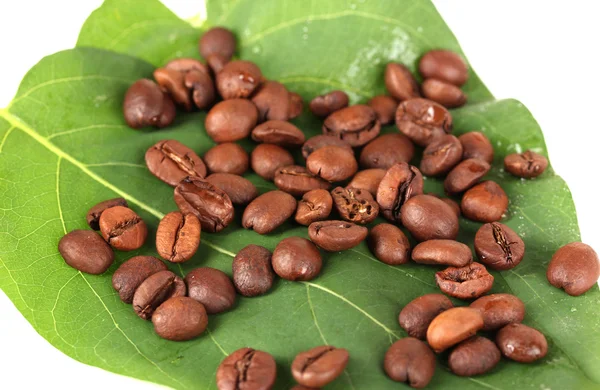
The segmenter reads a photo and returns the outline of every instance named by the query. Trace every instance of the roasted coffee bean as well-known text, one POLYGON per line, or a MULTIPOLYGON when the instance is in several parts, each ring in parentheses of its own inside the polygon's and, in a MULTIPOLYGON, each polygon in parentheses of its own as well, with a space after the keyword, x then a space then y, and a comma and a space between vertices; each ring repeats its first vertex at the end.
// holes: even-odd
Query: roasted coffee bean
POLYGON ((255 105, 251 101, 244 99, 231 99, 216 104, 208 113, 205 120, 205 127, 207 133, 216 143, 231 142, 246 138, 255 126, 258 119, 258 111, 255 105))
POLYGON ((116 206, 105 210, 100 216, 99 225, 103 237, 113 248, 124 251, 130 251, 140 248, 145 242, 147 235, 147 227, 141 217, 132 210, 126 207, 120 206, 116 206))
POLYGON ((461 215, 461 210, 459 204, 455 201, 449 198, 442 198, 432 193, 427 194, 430 195, 435 196, 440 199, 445 203, 451 207, 457 216, 458 217, 462 216, 461 215))
POLYGON ((500 360, 501 354, 495 343, 488 339, 480 336, 474 336, 458 344, 449 355, 448 364, 453 373, 460 376, 473 376, 483 374, 493 369, 500 360))
MULTIPOLYGON (((206 70, 191 69, 185 71, 181 71, 171 68, 164 67, 156 69, 153 74, 154 78, 161 88, 170 94, 170 95, 177 104, 184 107, 187 111, 191 111, 193 106, 192 101, 192 95, 194 98, 194 102, 198 107, 202 109, 207 107, 214 102, 215 96, 214 85, 212 79, 206 70)), ((195 61, 191 59, 185 59, 183 60, 195 61)), ((201 65, 200 69, 205 65, 201 65)))
POLYGON ((236 48, 236 39, 232 32, 222 27, 213 27, 203 34, 199 42, 199 50, 202 57, 206 59, 216 75, 219 72, 224 64, 226 64, 232 57, 236 48), (214 64, 219 64, 220 66, 215 67, 214 64))
POLYGON ((323 95, 318 96, 313 99, 309 104, 309 108, 314 115, 322 118, 326 117, 332 113, 343 108, 347 107, 349 103, 349 99, 347 94, 343 91, 335 90, 323 95))
POLYGON ((206 152, 204 156, 204 160, 208 169, 212 173, 227 173, 237 175, 242 175, 249 169, 249 157, 247 152, 239 145, 235 143, 223 143, 213 147, 206 152))
POLYGON ((181 180, 188 176, 197 176, 203 178, 206 176, 207 170, 206 166, 202 159, 191 149, 177 141, 173 140, 162 140, 157 143, 148 149, 145 155, 145 161, 149 170, 155 177, 172 186, 178 185, 181 180))
POLYGON ((496 336, 496 343, 504 356, 512 360, 522 363, 531 363, 544 357, 547 353, 548 347, 546 338, 542 333, 535 329, 522 324, 517 324, 513 323, 506 326, 499 330, 496 336))
POLYGON ((548 166, 548 160, 543 156, 530 150, 528 150, 523 153, 516 153, 505 156, 504 163, 505 170, 515 176, 523 178, 531 178, 536 177, 542 174, 548 166))
POLYGON ((213 80, 208 72, 190 71, 184 75, 184 84, 188 90, 192 90, 192 98, 196 107, 202 110, 207 108, 213 104, 216 98, 216 92, 213 80))
POLYGON ((371 222, 379 215, 379 207, 377 203, 369 192, 360 189, 337 187, 331 193, 335 207, 338 213, 344 220, 361 224, 366 224, 371 222))
POLYGON ((347 107, 334 112, 325 119, 322 129, 324 134, 334 136, 346 142, 353 147, 358 147, 364 145, 379 135, 381 125, 374 110, 370 107, 366 105, 356 105, 347 107))
POLYGON ((403 65, 398 63, 387 63, 384 76, 386 89, 397 100, 402 101, 418 97, 420 96, 418 84, 409 69, 403 65))
POLYGON ((495 278, 490 274, 482 264, 475 262, 463 267, 449 267, 442 271, 437 272, 435 275, 436 283, 443 292, 453 297, 461 299, 474 299, 479 297, 488 292, 492 287, 495 278))
POLYGON ((259 122, 270 120, 281 120, 285 121, 289 119, 290 103, 288 96, 288 92, 284 85, 275 81, 267 81, 261 85, 254 94, 251 100, 257 107, 259 114, 259 122))
POLYGON ((216 86, 222 98, 226 100, 230 99, 247 98, 254 92, 263 81, 263 77, 261 71, 257 65, 249 61, 237 60, 226 63, 216 76, 216 86))
POLYGON ((471 308, 479 310, 483 317, 484 323, 483 331, 495 331, 511 323, 520 323, 523 319, 525 315, 525 304, 517 297, 510 294, 491 294, 479 298, 470 304, 471 308))
POLYGON ((390 221, 399 222, 401 218, 401 208, 412 197, 423 193, 423 178, 419 170, 415 167, 406 163, 396 163, 387 170, 379 185, 376 198, 383 216, 390 221))
POLYGON ((112 249, 96 232, 85 230, 73 230, 61 238, 58 245, 58 249, 65 262, 70 266, 82 272, 93 274, 102 274, 111 266, 114 260, 114 254, 112 249))
POLYGON ((156 247, 157 253, 164 259, 176 263, 184 262, 190 259, 196 252, 200 244, 201 228, 199 220, 192 214, 188 214, 184 215, 179 212, 172 212, 164 216, 158 226, 156 234, 156 247))
POLYGON ((121 300, 126 303, 132 303, 134 294, 136 290, 143 281, 152 275, 158 272, 167 270, 167 266, 160 260, 151 256, 135 256, 124 262, 119 267, 114 273, 112 277, 112 286, 118 293, 121 300))
POLYGON ((308 232, 310 238, 313 242, 326 251, 335 252, 346 250, 355 247, 367 237, 368 231, 366 227, 357 225, 353 223, 344 221, 328 220, 330 221, 323 221, 315 222, 309 225, 308 232))
POLYGON ((506 211, 508 206, 508 197, 502 188, 494 181, 488 180, 474 186, 464 193, 461 203, 461 210, 463 215, 467 218, 475 221, 487 223, 501 220, 506 211))
POLYGON ((455 85, 435 79, 426 79, 422 85, 422 90, 423 96, 442 105, 447 108, 454 108, 459 107, 465 104, 467 100, 467 97, 460 88, 455 85))
POLYGON ((185 277, 185 281, 188 291, 188 296, 203 304, 208 314, 216 314, 228 310, 235 304, 236 296, 235 289, 229 277, 223 272, 217 269, 206 267, 201 267, 190 271, 185 277))
POLYGON ((182 297, 186 295, 186 288, 185 284, 181 278, 170 271, 164 270, 151 275, 143 281, 135 291, 132 302, 134 310, 139 317, 146 320, 150 320, 155 309, 168 299, 175 297, 182 297))
POLYGON ((396 100, 390 96, 384 95, 379 95, 370 99, 367 104, 374 110, 381 125, 387 125, 393 123, 395 118, 395 114, 398 104, 396 100))
POLYGON ((452 132, 452 117, 446 108, 441 105, 430 100, 419 98, 415 98, 401 102, 396 112, 396 125, 400 131, 407 136, 418 145, 422 146, 426 146, 439 136, 452 132))
POLYGON ((293 119, 297 117, 302 113, 303 109, 303 101, 301 96, 297 93, 293 92, 289 92, 288 97, 289 104, 288 119, 293 119))
POLYGON ((269 120, 259 125, 252 130, 251 135, 252 140, 256 142, 263 143, 274 144, 285 147, 293 147, 302 145, 305 141, 304 133, 298 128, 289 122, 278 120, 269 120))
POLYGON ((444 188, 447 194, 453 195, 461 193, 469 189, 483 177, 490 169, 490 165, 485 161, 478 159, 468 159, 462 161, 451 170, 444 181, 444 188))
POLYGON ((475 236, 474 243, 475 251, 481 263, 495 270, 507 270, 513 268, 520 263, 524 256, 525 252, 525 245, 522 239, 512 229, 505 225, 500 223, 495 222, 485 224, 480 227, 475 236))
POLYGON ((260 234, 267 234, 273 231, 280 226, 293 215, 296 209, 297 203, 293 196, 283 191, 270 191, 259 196, 250 203, 244 211, 242 219, 242 226, 247 229, 251 229, 260 234))
POLYGON ((123 111, 125 120, 129 127, 136 129, 151 126, 162 128, 170 125, 173 121, 175 117, 176 111, 174 102, 168 94, 162 91, 158 85, 149 79, 141 79, 132 84, 126 93, 123 104, 123 111))
POLYGON ((333 346, 326 345, 313 348, 307 351, 301 352, 296 356, 291 365, 292 375, 297 382, 303 385, 313 387, 322 387, 330 383, 343 373, 349 359, 349 354, 347 350, 342 348, 337 348, 333 346))
POLYGON ((418 339, 425 340, 427 335, 427 329, 434 318, 444 311, 454 307, 450 299, 442 294, 426 294, 411 301, 401 311, 398 318, 400 326, 406 331, 409 336, 414 337, 418 339))
POLYGON ((152 316, 152 320, 155 332, 162 338, 173 341, 183 341, 190 340, 202 334, 208 325, 208 319, 206 311, 203 305, 191 298, 183 296, 177 296, 169 299, 162 303, 154 312, 152 316))
POLYGON ((445 174, 461 161, 463 153, 463 148, 461 143, 455 136, 447 134, 439 137, 434 140, 425 148, 419 168, 422 173, 428 176, 436 176, 445 174))
POLYGON ((408 162, 413 158, 414 152, 414 147, 411 141, 407 137, 402 134, 385 134, 376 138, 365 146, 361 152, 360 157, 360 166, 363 168, 374 168, 389 169, 393 164, 404 162, 408 162))
POLYGON ((583 243, 578 242, 574 242, 563 246, 555 252, 548 266, 546 276, 552 286, 563 289, 568 294, 574 296, 578 296, 584 293, 594 286, 600 277, 600 265, 598 257, 595 251, 589 246, 583 243))
POLYGON ((181 181, 174 191, 174 200, 180 210, 183 214, 193 214, 199 219, 203 231, 212 232, 210 233, 218 232, 227 227, 233 219, 234 215, 233 205, 230 198, 225 192, 209 182, 198 177, 188 177, 181 181))
POLYGON ((330 183, 310 173, 305 167, 294 165, 280 167, 275 173, 274 182, 277 188, 290 194, 296 196, 300 196, 309 191, 316 189, 324 189, 328 190, 331 186, 330 183))
POLYGON ((490 141, 483 133, 474 131, 466 133, 458 137, 463 147, 463 158, 464 160, 473 158, 483 160, 490 164, 492 163, 494 155, 494 150, 490 141))
POLYGON ((205 181, 207 181, 223 191, 227 194, 234 205, 246 205, 256 198, 259 194, 257 188, 247 179, 237 175, 226 173, 215 173, 208 176, 205 181))
POLYGON ((315 278, 320 272, 322 265, 322 260, 321 255, 315 244, 305 238, 297 237, 288 237, 278 243, 272 255, 272 265, 275 273, 284 279, 294 281, 307 281, 315 278))
POLYGON ((419 264, 442 265, 446 265, 456 267, 462 267, 467 265, 472 262, 472 254, 470 248, 464 244, 453 240, 439 239, 435 239, 419 243, 412 251, 412 260, 419 264))
POLYGON ((386 373, 392 380, 405 383, 414 388, 423 388, 427 386, 434 375, 436 362, 435 355, 425 343, 415 338, 407 337, 397 341, 389 347, 385 355, 384 362, 384 369, 386 373))
POLYGON ((216 385, 219 390, 237 390, 241 389, 250 390, 269 390, 273 388, 276 378, 276 363, 272 356, 268 353, 250 348, 242 348, 232 353, 223 360, 217 370, 216 377, 216 385))
POLYGON ((312 153, 323 147, 328 146, 338 146, 346 149, 352 153, 352 147, 346 142, 334 136, 328 135, 317 135, 310 138, 303 144, 302 149, 302 154, 305 159, 312 153))
POLYGON ((386 173, 386 170, 374 168, 375 169, 367 169, 357 172, 350 182, 348 183, 347 187, 356 188, 362 189, 368 191, 376 198, 379 185, 386 173))
POLYGON ((426 79, 432 78, 444 81, 460 87, 468 80, 468 69, 466 64, 463 60, 457 53, 447 50, 431 50, 424 55, 420 60, 419 65, 419 71, 423 78, 426 79))
POLYGON ((333 203, 332 197, 328 191, 321 189, 316 189, 308 192, 303 195, 301 200, 299 201, 295 217, 296 222, 302 225, 308 226, 313 222, 324 220, 328 218, 331 212, 333 203))
POLYGON ((336 182, 343 181, 353 176, 358 171, 358 165, 353 152, 349 151, 345 148, 331 145, 322 148, 310 154, 306 161, 306 167, 312 174, 330 182, 336 182))
POLYGON ((368 236, 368 245, 371 251, 378 260, 390 265, 397 265, 409 262, 410 244, 408 239, 402 231, 397 227, 391 224, 385 223, 381 223, 371 229, 368 236))
POLYGON ((251 244, 245 247, 237 253, 232 263, 232 268, 233 282, 238 292, 242 295, 248 297, 252 297, 264 294, 273 286, 274 274, 271 264, 271 252, 267 249, 261 246, 251 244))
POLYGON ((253 171, 263 178, 270 181, 274 179, 277 170, 282 167, 294 164, 294 159, 290 152, 280 146, 269 144, 258 144, 251 153, 251 166, 253 171))
POLYGON ((122 198, 115 198, 113 199, 105 200, 91 207, 86 215, 86 220, 89 226, 94 230, 99 230, 99 220, 102 213, 107 209, 115 206, 119 206, 128 207, 127 201, 122 198))
POLYGON ((472 336, 483 327, 483 319, 481 315, 477 310, 465 307, 455 307, 444 311, 433 319, 427 330, 427 339, 428 343, 433 350, 438 353, 443 351, 452 346, 472 336))
POLYGON ((456 239, 459 229, 458 218, 454 210, 444 202, 439 199, 429 195, 416 195, 403 204, 400 211, 402 223, 417 241, 424 241, 436 239, 456 239))

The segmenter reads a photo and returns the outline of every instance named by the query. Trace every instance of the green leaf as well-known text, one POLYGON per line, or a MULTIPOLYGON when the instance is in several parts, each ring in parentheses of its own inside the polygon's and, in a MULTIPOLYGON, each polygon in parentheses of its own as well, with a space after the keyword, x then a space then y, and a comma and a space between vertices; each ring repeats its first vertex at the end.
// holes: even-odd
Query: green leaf
MULTIPOLYGON (((151 238, 162 215, 175 209, 171 188, 149 175, 143 160, 145 150, 159 139, 175 138, 202 154, 213 145, 203 130, 205 113, 181 114, 171 128, 151 132, 130 130, 124 123, 121 111, 123 93, 134 80, 151 76, 153 68, 176 56, 197 56, 197 40, 200 33, 155 0, 107 0, 85 23, 76 48, 44 58, 25 77, 13 102, 0 115, 0 286, 39 333, 66 354, 82 362, 121 374, 178 388, 215 388, 215 370, 226 354, 247 345, 273 353, 278 363, 278 389, 292 387, 289 365, 297 352, 325 343, 348 348, 352 357, 345 373, 328 389, 389 389, 405 386, 389 380, 382 371, 382 357, 392 341, 405 336, 396 319, 401 307, 419 295, 438 291, 433 278, 436 268, 411 264, 393 268, 374 259, 364 243, 350 251, 324 255, 325 265, 319 278, 305 284, 279 280, 268 295, 257 298, 240 298, 233 311, 210 317, 208 331, 196 340, 180 343, 165 341, 154 335, 151 323, 140 320, 111 288, 111 274, 122 261, 136 254, 156 254, 152 239, 139 251, 118 254, 116 263, 104 276, 85 275, 67 266, 57 252, 57 242, 66 231, 86 227, 84 215, 89 207, 100 200, 123 195, 148 223, 151 238)), ((526 240, 527 256, 516 269, 495 274, 494 292, 513 292, 527 304, 526 323, 539 329, 549 338, 549 356, 529 366, 503 360, 492 373, 474 378, 460 378, 448 372, 443 354, 430 388, 499 389, 591 389, 600 387, 600 293, 597 287, 580 297, 571 297, 549 285, 544 272, 553 252, 563 244, 580 239, 575 210, 567 185, 550 169, 537 180, 521 181, 501 171, 503 155, 528 148, 547 154, 541 130, 527 109, 514 100, 496 101, 473 72, 465 88, 471 102, 454 113, 456 134, 479 129, 488 135, 496 147, 496 160, 488 177, 498 181, 511 197, 507 223, 526 240)), ((239 57, 258 62, 267 77, 282 81, 308 99, 332 88, 345 89, 356 103, 384 91, 382 73, 386 61, 401 61, 414 70, 417 58, 426 50, 439 47, 460 51, 459 45, 433 6, 427 1, 371 1, 283 2, 275 0, 208 1, 206 26, 225 25, 237 33, 240 46, 239 57)), ((237 210, 236 223, 219 234, 203 234, 201 248, 192 261, 172 268, 182 274, 197 266, 213 266, 231 274, 231 256, 250 242, 272 249, 284 236, 307 236, 306 228, 289 223, 266 237, 240 228, 241 210, 237 210)), ((295 121, 309 136, 320 132, 320 122, 307 113, 295 121)), ((460 240, 470 244, 479 224, 462 220, 460 240)), ((274 187, 253 174, 247 175, 264 192, 274 187)), ((441 191, 440 181, 427 179, 426 191, 441 191)), ((390 125, 385 132, 398 131, 390 125)))

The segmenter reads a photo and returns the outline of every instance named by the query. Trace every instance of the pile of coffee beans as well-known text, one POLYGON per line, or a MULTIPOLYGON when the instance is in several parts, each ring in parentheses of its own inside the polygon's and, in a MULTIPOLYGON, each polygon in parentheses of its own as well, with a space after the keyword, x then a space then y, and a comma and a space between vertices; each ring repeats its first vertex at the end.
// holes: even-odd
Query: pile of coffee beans
MULTIPOLYGON (((435 272, 435 280, 442 293, 419 296, 400 310, 399 323, 409 336, 394 343, 382 358, 384 371, 391 379, 424 388, 434 375, 436 354, 450 349, 447 366, 457 375, 472 376, 491 371, 502 356, 525 364, 544 357, 549 347, 542 332, 522 324, 526 307, 518 297, 508 294, 488 294, 495 280, 486 268, 504 272, 519 265, 525 257, 525 243, 519 235, 501 222, 509 206, 509 197, 497 182, 483 179, 495 159, 492 144, 483 133, 474 131, 454 137, 452 115, 447 109, 462 106, 468 98, 460 88, 468 79, 469 70, 460 56, 448 50, 433 50, 422 55, 417 67, 423 80, 421 85, 405 65, 393 62, 386 66, 384 79, 389 95, 375 96, 366 104, 351 105, 347 93, 336 90, 314 98, 308 106, 313 115, 323 119, 322 134, 306 139, 304 132, 289 121, 304 111, 302 98, 276 81, 266 79, 256 63, 232 59, 236 49, 236 38, 227 28, 215 27, 200 38, 199 50, 208 65, 191 58, 178 58, 155 70, 154 81, 142 78, 128 89, 123 104, 124 119, 131 128, 170 126, 178 110, 207 110, 205 130, 216 144, 201 158, 194 150, 175 140, 161 140, 145 152, 146 165, 153 176, 174 188, 174 202, 180 210, 169 213, 160 221, 156 235, 156 253, 169 263, 189 262, 201 244, 201 231, 218 233, 232 223, 237 208, 243 208, 242 226, 264 235, 275 231, 291 218, 308 229, 309 239, 291 236, 280 241, 272 251, 257 245, 247 245, 232 260, 232 278, 218 269, 197 267, 182 278, 167 269, 166 263, 153 256, 136 256, 122 263, 111 280, 122 301, 131 304, 138 317, 152 321, 157 335, 171 341, 189 340, 204 333, 209 316, 233 308, 237 295, 255 297, 268 293, 277 277, 292 281, 311 281, 322 271, 322 251, 335 252, 351 249, 365 240, 374 256, 386 264, 397 266, 410 262, 447 268, 435 272), (483 223, 474 237, 475 261, 468 245, 457 241, 460 216, 483 223), (424 193, 424 176, 443 177, 446 197, 424 193), (273 184, 279 189, 260 194, 255 185, 242 176, 250 169, 273 184), (257 144, 249 155, 236 141, 249 138, 257 144), (381 127, 394 122, 400 133, 380 135, 381 127), (474 301, 468 306, 455 307, 447 296, 474 301), (424 147, 419 167, 409 165, 419 147, 424 147), (291 153, 299 148, 304 160, 301 164, 291 153), (389 221, 368 228, 379 216, 389 221), (411 240, 399 226, 404 227, 417 244, 412 249, 411 240), (495 334, 495 342, 485 337, 495 334)), ((60 239, 59 250, 67 264, 85 273, 102 274, 113 264, 114 250, 129 251, 142 247, 147 235, 146 224, 122 198, 100 202, 88 211, 87 222, 94 231, 74 230, 60 239)), ((596 253, 586 244, 572 243, 559 248, 548 265, 548 282, 571 295, 583 295, 600 277, 600 265, 596 253)), ((245 347, 229 355, 219 366, 216 379, 219 389, 271 389, 276 379, 276 362, 269 353, 245 347)), ((324 345, 299 353, 290 368, 298 389, 320 388, 342 374, 350 357, 347 350, 324 345)), ((541 175, 549 164, 546 158, 530 150, 505 156, 504 170, 526 180, 541 175)))

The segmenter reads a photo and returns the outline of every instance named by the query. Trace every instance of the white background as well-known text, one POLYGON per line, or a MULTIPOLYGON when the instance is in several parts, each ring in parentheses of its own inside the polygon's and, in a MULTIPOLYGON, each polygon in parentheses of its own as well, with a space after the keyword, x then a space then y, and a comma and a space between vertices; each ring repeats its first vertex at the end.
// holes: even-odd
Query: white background
MULTIPOLYGON (((600 251, 600 238, 595 224, 600 215, 597 199, 600 119, 600 86, 597 53, 600 30, 594 1, 573 1, 567 6, 566 2, 535 0, 463 1, 433 0, 440 12, 456 35, 472 65, 497 98, 518 98, 529 108, 543 129, 554 168, 568 183, 573 193, 578 212, 583 241, 600 251)), ((80 27, 89 13, 102 3, 98 0, 56 0, 0 1, 0 107, 7 106, 25 72, 44 56, 74 46, 80 27)), ((116 375, 76 362, 55 349, 33 330, 4 294, 0 292, 0 360, 2 388, 60 388, 68 390, 116 388, 141 389, 159 388, 158 386, 116 375)), ((167 5, 183 18, 198 14, 201 1, 163 0, 167 5)))

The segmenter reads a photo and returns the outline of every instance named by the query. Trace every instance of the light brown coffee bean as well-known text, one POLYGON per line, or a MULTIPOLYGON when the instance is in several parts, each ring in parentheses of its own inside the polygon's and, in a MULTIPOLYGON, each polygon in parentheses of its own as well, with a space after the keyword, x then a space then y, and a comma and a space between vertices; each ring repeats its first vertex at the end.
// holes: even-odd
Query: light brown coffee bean
POLYGON ((468 80, 468 69, 464 60, 455 52, 448 50, 431 50, 422 57, 419 62, 419 71, 425 79, 433 78, 447 82, 460 87, 468 80))
POLYGON ((471 308, 479 310, 483 316, 484 322, 483 331, 495 331, 511 323, 520 323, 524 318, 526 309, 524 303, 516 296, 509 294, 490 294, 479 298, 470 304, 471 308))
POLYGON ((324 189, 328 190, 331 186, 330 183, 312 174, 305 167, 294 165, 289 166, 285 166, 278 169, 275 174, 274 183, 277 187, 277 188, 294 196, 300 196, 309 191, 316 189, 324 189))
POLYGON ((126 207, 120 206, 115 206, 104 211, 100 216, 99 225, 102 236, 113 248, 124 251, 129 251, 139 249, 145 242, 147 235, 147 227, 141 217, 132 210, 126 207))
POLYGON ((385 85, 389 93, 397 100, 402 101, 418 97, 420 96, 418 85, 410 70, 403 65, 398 63, 388 63, 386 66, 384 75, 385 85))
POLYGON ((377 195, 377 191, 380 183, 384 176, 387 170, 374 168, 375 169, 368 169, 362 170, 356 173, 352 179, 348 184, 347 187, 356 188, 365 190, 371 193, 375 198, 377 195))
POLYGON ((235 143, 223 143, 213 147, 206 152, 204 156, 204 160, 208 169, 212 173, 228 173, 236 175, 242 175, 249 169, 249 157, 247 152, 239 145, 235 143))
POLYGON ((217 103, 208 113, 205 120, 205 126, 207 134, 217 143, 232 142, 247 138, 257 122, 258 118, 258 111, 255 105, 250 101, 246 99, 231 99, 217 103))
POLYGON ((199 220, 192 214, 188 214, 184 215, 179 212, 171 212, 164 217, 159 224, 156 235, 156 248, 158 253, 162 258, 171 262, 178 263, 188 261, 196 252, 200 243, 201 228, 199 220))
POLYGON ((274 178, 277 170, 282 167, 293 165, 294 161, 292 154, 285 149, 277 145, 269 144, 258 144, 251 153, 251 166, 253 171, 266 180, 272 181, 274 178))
POLYGON ((444 188, 447 194, 454 195, 461 193, 467 190, 477 183, 491 168, 487 162, 477 159, 468 159, 462 161, 451 170, 444 181, 444 188))
POLYGON ((470 308, 462 307, 455 307, 444 311, 433 319, 427 330, 427 340, 430 346, 435 352, 439 353, 456 344, 472 336, 483 327, 483 319, 479 311, 470 308))
POLYGON ((424 97, 440 104, 447 108, 454 108, 462 106, 467 102, 467 97, 460 88, 455 85, 439 80, 430 78, 425 80, 422 84, 422 90, 424 97))
POLYGON ((330 182, 336 182, 343 181, 353 176, 358 171, 358 164, 354 156, 353 152, 349 151, 345 148, 331 145, 319 149, 308 156, 306 163, 306 167, 312 174, 330 182))
POLYGON ((422 173, 428 176, 436 176, 445 174, 449 171, 461 161, 463 153, 462 145, 458 139, 455 136, 448 134, 438 137, 425 148, 419 168, 422 173))
POLYGON ((393 97, 385 95, 379 95, 370 99, 367 104, 374 110, 382 126, 383 125, 387 125, 393 123, 395 118, 395 114, 398 104, 398 103, 393 97))
POLYGON ((374 110, 370 107, 366 105, 354 105, 334 112, 325 119, 322 129, 324 135, 331 135, 343 140, 353 147, 358 147, 364 145, 379 135, 381 125, 374 110))
POLYGON ((374 168, 389 169, 393 164, 404 162, 408 162, 413 158, 414 152, 414 147, 410 139, 402 134, 384 134, 374 139, 365 146, 361 152, 359 160, 361 168, 374 168))
POLYGON ((508 197, 502 188, 494 181, 488 180, 474 186, 464 193, 461 203, 461 210, 463 215, 467 218, 478 222, 482 222, 486 223, 499 221, 503 217, 507 210, 508 206, 508 197))
POLYGON ((343 373, 349 359, 349 352, 345 349, 327 345, 313 348, 307 351, 301 352, 296 356, 291 365, 292 375, 297 382, 304 385, 314 387, 322 387, 330 383, 343 373))
POLYGON ((281 191, 271 191, 261 195, 252 201, 245 209, 242 218, 242 226, 247 229, 251 229, 260 234, 267 234, 273 231, 284 223, 288 219, 292 216, 296 209, 296 200, 288 193, 281 191))
POLYGON ((279 82, 273 81, 265 81, 256 91, 252 97, 251 100, 257 107, 259 114, 259 122, 263 122, 269 120, 288 120, 289 118, 290 104, 288 96, 289 94, 285 86, 279 82))
POLYGON ((145 158, 146 165, 151 173, 160 180, 174 187, 178 185, 181 180, 188 176, 197 176, 202 178, 206 176, 207 170, 205 163, 193 150, 175 140, 161 140, 146 151, 145 158))
POLYGON ((555 252, 548 266, 546 276, 552 286, 563 289, 568 294, 574 296, 578 296, 586 292, 598 283, 597 282, 600 277, 600 263, 596 252, 588 245, 578 242, 574 242, 563 246, 555 252))
POLYGON ((536 177, 542 174, 548 166, 548 160, 543 156, 530 150, 528 150, 523 153, 516 153, 505 156, 504 163, 505 170, 517 177, 526 178, 531 178, 536 177))
POLYGON ((494 150, 490 141, 482 132, 473 131, 464 134, 458 137, 463 147, 463 158, 464 160, 473 158, 483 160, 490 164, 493 162, 494 150))
POLYGON ((226 173, 216 173, 209 175, 205 180, 226 193, 234 205, 246 205, 256 198, 259 194, 257 188, 247 179, 237 175, 226 173))
POLYGON ((274 144, 284 147, 294 147, 302 145, 305 141, 304 133, 297 127, 289 122, 278 120, 269 120, 259 125, 252 130, 251 137, 254 142, 274 144))
POLYGON ((467 265, 472 262, 472 256, 471 249, 466 245, 457 241, 444 239, 434 239, 419 243, 412 251, 412 260, 419 264, 440 265, 446 265, 456 267, 462 267, 467 265))
POLYGON ((366 227, 357 225, 353 223, 344 221, 330 220, 326 221, 313 222, 308 229, 308 233, 311 240, 324 250, 331 252, 343 251, 355 247, 367 237, 368 231, 366 227))
POLYGON ((308 192, 303 195, 301 200, 299 201, 295 217, 296 222, 302 225, 309 226, 312 222, 321 221, 327 219, 332 211, 333 201, 329 191, 322 189, 316 189, 308 192))

